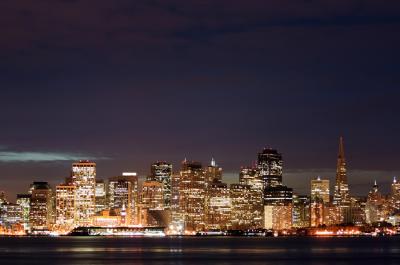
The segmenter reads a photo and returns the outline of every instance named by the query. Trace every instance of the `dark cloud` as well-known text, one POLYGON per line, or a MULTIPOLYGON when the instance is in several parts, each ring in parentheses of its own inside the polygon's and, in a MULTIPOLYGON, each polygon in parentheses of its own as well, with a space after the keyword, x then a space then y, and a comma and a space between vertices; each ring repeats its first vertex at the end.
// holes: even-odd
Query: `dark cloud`
MULTIPOLYGON (((1 125, 0 144, 23 153, 84 154, 97 157, 113 157, 112 161, 99 161, 99 175, 106 178, 125 169, 134 170, 146 176, 151 160, 171 160, 177 168, 184 156, 207 162, 214 155, 227 172, 236 172, 241 165, 251 164, 262 147, 266 145, 278 148, 284 155, 286 169, 335 168, 338 136, 345 135, 349 168, 383 172, 397 170, 400 126, 397 121, 398 112, 400 57, 400 3, 396 1, 351 0, 299 1, 280 0, 270 1, 132 1, 78 0, 74 1, 29 0, 0 0, 0 119, 1 125)), ((11 177, 29 183, 33 176, 57 180, 69 172, 70 160, 53 163, 27 163, 20 168, 4 163, 0 166, 0 189, 11 177)), ((289 184, 300 187, 304 180, 294 178, 289 184)), ((362 173, 353 177, 360 184, 363 180, 362 173)))

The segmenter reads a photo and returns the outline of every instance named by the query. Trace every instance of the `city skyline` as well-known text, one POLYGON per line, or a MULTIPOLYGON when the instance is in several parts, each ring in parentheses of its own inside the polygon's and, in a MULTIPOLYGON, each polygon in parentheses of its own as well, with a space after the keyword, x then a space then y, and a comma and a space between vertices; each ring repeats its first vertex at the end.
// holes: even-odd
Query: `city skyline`
POLYGON ((1 265, 18 263, 63 264, 221 264, 356 264, 370 265, 382 262, 397 264, 400 259, 400 122, 400 0, 253 0, 249 1, 233 0, 0 0, 0 250, 1 265))
MULTIPOLYGON (((293 187, 301 195, 309 195, 309 181, 320 176, 325 179, 329 179, 331 183, 330 187, 333 193, 335 186, 335 178, 337 178, 337 171, 338 163, 336 167, 320 169, 304 170, 291 170, 284 167, 283 171, 283 175, 288 186, 293 187)), ((369 191, 372 181, 379 181, 382 192, 389 192, 393 177, 398 176, 396 171, 385 172, 385 173, 375 171, 349 170, 347 167, 347 174, 350 178, 349 185, 353 187, 352 191, 356 191, 350 195, 361 196, 369 191), (355 176, 364 178, 362 182, 353 181, 355 176), (376 174, 371 174, 373 172, 376 174)), ((5 191, 8 196, 12 199, 17 194, 23 192, 23 186, 29 185, 33 181, 47 181, 54 187, 63 182, 65 178, 69 177, 70 171, 64 172, 62 176, 53 177, 46 175, 46 166, 41 166, 38 170, 43 172, 42 177, 33 177, 25 183, 16 183, 12 180, 14 184, 9 190, 6 185, 0 186, 0 190, 5 191)), ((149 163, 147 171, 141 172, 132 168, 122 168, 117 172, 107 175, 100 173, 100 179, 107 179, 108 177, 117 175, 121 172, 132 171, 138 173, 139 182, 142 183, 151 176, 151 162, 149 163)), ((236 183, 239 176, 241 168, 252 166, 256 163, 256 159, 254 159, 246 165, 242 165, 235 171, 223 171, 223 181, 229 184, 236 183)), ((58 171, 65 167, 69 168, 71 163, 76 162, 75 160, 68 161, 47 162, 46 164, 55 163, 58 167, 58 171)), ((171 163, 175 172, 175 166, 179 167, 183 160, 176 163, 171 163)), ((210 164, 215 163, 214 157, 211 157, 206 163, 210 164)), ((99 160, 98 162, 94 161, 100 166, 106 160, 99 160)), ((157 160, 152 162, 162 163, 168 160, 157 160)), ((7 179, 1 179, 0 184, 4 182, 8 183, 7 179)), ((23 165, 23 162, 15 162, 12 164, 23 165)), ((341 141, 338 149, 343 148, 343 144, 341 141)), ((195 159, 189 159, 195 161, 202 161, 195 159)), ((79 160, 91 160, 83 158, 79 160)), ((218 166, 222 166, 218 161, 218 166)), ((284 156, 283 160, 286 165, 284 156)), ((339 140, 342 141, 342 136, 339 140)))
POLYGON ((250 233, 257 231, 257 235, 296 235, 300 234, 315 235, 371 235, 382 233, 396 234, 391 227, 399 225, 400 185, 395 176, 390 186, 390 193, 384 194, 376 180, 366 195, 358 196, 351 194, 352 187, 348 184, 347 167, 343 136, 339 140, 335 184, 331 193, 330 181, 319 176, 310 180, 308 194, 301 194, 286 183, 283 172, 285 163, 282 154, 276 149, 264 148, 256 154, 257 160, 255 164, 241 168, 239 175, 234 183, 226 183, 223 177, 223 170, 213 157, 207 164, 185 158, 181 163, 179 168, 174 170, 172 164, 165 161, 153 162, 150 167, 151 173, 140 184, 137 172, 124 172, 104 179, 97 177, 97 165, 94 161, 82 160, 72 163, 70 176, 54 188, 45 181, 33 181, 27 192, 17 194, 15 203, 11 202, 4 192, 0 192, 0 234, 17 235, 85 235, 204 235, 216 233, 220 235, 250 233))
MULTIPOLYGON (((288 186, 293 187, 297 194, 302 195, 309 195, 310 183, 313 179, 321 178, 330 180, 330 187, 333 196, 336 188, 335 183, 338 179, 341 164, 344 159, 344 148, 343 137, 340 135, 339 142, 338 158, 335 169, 321 169, 308 172, 296 171, 290 171, 286 174, 286 168, 282 165, 280 181, 282 184, 282 177, 283 175, 288 186), (295 178, 295 182, 290 178, 295 178), (314 174, 308 174, 311 172, 314 174)), ((122 172, 127 172, 131 171, 137 174, 140 185, 147 180, 152 180, 152 176, 153 166, 159 164, 165 164, 170 166, 175 175, 180 166, 187 158, 185 157, 183 160, 175 164, 167 162, 167 160, 157 160, 149 164, 147 172, 138 172, 137 170, 129 169, 120 169, 120 171, 107 176, 100 174, 99 179, 107 179, 112 176, 115 176, 122 172)), ((382 192, 389 192, 393 178, 397 176, 395 173, 394 175, 390 176, 377 177, 376 175, 372 176, 367 176, 369 181, 365 180, 365 187, 361 187, 355 188, 356 192, 349 194, 355 196, 363 196, 369 191, 372 181, 379 181, 382 192)), ((252 162, 246 165, 242 165, 236 172, 228 172, 224 171, 222 174, 223 181, 229 184, 236 183, 238 178, 240 178, 241 170, 244 168, 256 168, 257 162, 255 158, 252 162)), ((28 184, 34 181, 45 181, 50 183, 52 187, 55 187, 63 182, 65 178, 69 179, 74 172, 68 171, 68 173, 64 172, 64 176, 49 180, 47 177, 31 179, 28 184)), ((6 192, 7 196, 11 198, 15 197, 18 194, 23 193, 23 190, 18 189, 14 190, 9 190, 5 186, 2 190, 0 185, 0 191, 6 192)), ((344 174, 350 177, 349 186, 361 185, 357 184, 352 181, 352 174, 347 174, 352 171, 346 167, 346 162, 344 162, 345 171, 344 174)), ((216 159, 212 156, 209 161, 204 164, 216 165, 216 159)), ((65 161, 68 167, 77 161, 72 160, 70 161, 65 161)), ((366 172, 359 171, 355 174, 360 174, 365 176, 366 172)), ((97 166, 103 162, 100 159, 100 163, 93 161, 97 166)), ((279 154, 280 158, 285 164, 285 158, 282 159, 280 152, 279 154)), ((91 161, 88 159, 80 159, 80 161, 91 161)), ((201 161, 194 159, 188 159, 194 161, 201 161)), ((270 149, 274 152, 276 152, 276 149, 270 149)), ((264 151, 269 149, 264 147, 264 151)), ((17 186, 22 186, 22 183, 17 186)), ((218 166, 221 166, 218 162, 218 166)))

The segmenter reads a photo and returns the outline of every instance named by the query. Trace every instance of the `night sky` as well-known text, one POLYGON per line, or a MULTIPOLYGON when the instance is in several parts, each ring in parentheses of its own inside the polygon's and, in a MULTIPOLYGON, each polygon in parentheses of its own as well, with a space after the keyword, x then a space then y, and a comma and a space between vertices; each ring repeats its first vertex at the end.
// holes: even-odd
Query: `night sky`
POLYGON ((142 177, 149 173, 150 163, 157 160, 171 161, 177 171, 182 159, 198 160, 207 165, 213 156, 225 172, 224 179, 229 183, 237 181, 240 166, 252 164, 263 147, 277 148, 284 156, 284 183, 305 195, 309 192, 309 180, 317 175, 334 180, 339 135, 344 136, 351 194, 366 195, 375 178, 386 192, 394 175, 400 175, 400 105, 400 1, 349 0, 345 1, 279 0, 242 1, 226 0, 213 1, 49 0, 1 0, 0 6, 0 190, 5 190, 11 201, 17 192, 25 192, 33 180, 49 181, 53 185, 61 182, 69 173, 72 161, 88 158, 98 162, 98 178, 107 178, 128 170, 137 171, 142 177))

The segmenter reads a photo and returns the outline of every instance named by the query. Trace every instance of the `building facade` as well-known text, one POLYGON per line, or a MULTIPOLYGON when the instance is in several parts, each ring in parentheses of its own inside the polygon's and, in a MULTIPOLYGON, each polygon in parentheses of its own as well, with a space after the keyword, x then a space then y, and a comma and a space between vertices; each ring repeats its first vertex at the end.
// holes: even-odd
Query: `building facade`
POLYGON ((50 230, 53 223, 52 216, 53 218, 53 209, 52 190, 50 186, 47 182, 34 182, 30 188, 31 199, 30 200, 30 207, 29 222, 31 230, 50 230))
POLYGON ((205 229, 205 206, 206 186, 205 175, 201 163, 192 161, 188 161, 185 159, 182 164, 179 182, 179 209, 182 215, 186 232, 191 233, 205 229))
POLYGON ((124 207, 126 211, 126 224, 137 224, 138 222, 137 218, 138 216, 139 199, 138 194, 138 178, 136 173, 132 172, 127 172, 122 174, 122 176, 111 177, 109 180, 109 190, 108 194, 109 198, 109 208, 119 213, 120 213, 124 207))
POLYGON ((81 162, 73 163, 72 167, 71 180, 73 186, 75 186, 75 224, 79 226, 91 226, 91 217, 94 216, 96 208, 95 196, 96 182, 96 163, 85 160, 79 161, 81 162))
POLYGON ((173 169, 172 164, 165 162, 156 162, 151 165, 151 174, 148 180, 153 181, 157 181, 161 183, 162 184, 163 203, 165 209, 170 209, 171 205, 172 187, 172 181, 173 169))

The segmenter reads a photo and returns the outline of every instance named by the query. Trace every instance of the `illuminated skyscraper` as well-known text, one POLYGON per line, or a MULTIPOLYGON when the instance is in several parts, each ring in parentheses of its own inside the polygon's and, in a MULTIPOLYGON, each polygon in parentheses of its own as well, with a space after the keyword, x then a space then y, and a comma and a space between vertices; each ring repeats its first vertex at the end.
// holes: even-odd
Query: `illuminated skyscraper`
POLYGON ((163 202, 164 208, 169 209, 171 206, 172 183, 171 185, 172 177, 172 164, 165 162, 156 162, 151 165, 151 174, 148 180, 155 181, 162 183, 163 194, 164 204, 163 202))
POLYGON ((311 201, 311 205, 310 210, 311 214, 310 215, 311 222, 310 223, 311 227, 316 227, 320 226, 324 224, 324 213, 325 205, 322 199, 323 198, 317 197, 315 199, 311 201))
POLYGON ((73 163, 72 168, 72 172, 71 177, 72 183, 75 187, 75 222, 77 226, 91 226, 91 218, 95 213, 95 199, 96 177, 96 163, 91 162, 83 160, 77 163, 73 163))
POLYGON ((263 218, 262 215, 263 207, 262 200, 262 196, 260 199, 260 193, 249 185, 237 184, 231 184, 230 187, 231 211, 231 221, 232 229, 254 229, 263 227, 262 222, 263 218))
POLYGON ((95 197, 95 212, 98 213, 104 210, 108 209, 107 197, 107 193, 106 184, 104 181, 105 180, 96 180, 95 197))
POLYGON ((214 178, 213 182, 209 183, 207 188, 206 199, 206 221, 208 229, 227 229, 230 227, 231 209, 231 200, 229 190, 227 184, 221 182, 216 178, 214 178))
POLYGON ((293 207, 290 203, 290 205, 264 205, 264 228, 266 229, 281 230, 288 230, 292 228, 293 224, 292 225, 293 217, 293 207))
POLYGON ((282 181, 283 165, 282 155, 275 150, 276 149, 265 148, 262 152, 258 154, 257 168, 259 172, 259 176, 263 179, 265 188, 269 187, 273 187, 277 186, 282 185, 282 181))
POLYGON ((0 205, 0 225, 7 226, 5 227, 10 227, 16 224, 21 224, 23 219, 21 206, 18 204, 16 204, 8 202, 5 202, 0 205))
POLYGON ((293 227, 298 228, 305 228, 310 226, 310 197, 308 196, 297 195, 293 194, 293 212, 292 216, 293 220, 293 227))
POLYGON ((20 205, 22 213, 22 223, 24 227, 25 230, 29 230, 29 220, 30 206, 31 194, 17 194, 17 198, 16 202, 19 206, 20 205))
POLYGON ((262 191, 264 187, 264 183, 262 177, 261 178, 257 169, 253 167, 242 167, 240 172, 239 179, 239 183, 243 185, 250 185, 253 189, 257 189, 262 191))
POLYGON ((366 222, 366 214, 365 209, 366 211, 366 197, 352 197, 351 200, 351 209, 352 219, 352 223, 357 226, 361 226, 365 224, 366 222))
POLYGON ((280 186, 269 187, 265 189, 264 194, 264 229, 270 229, 281 230, 290 229, 292 226, 293 195, 293 191, 292 189, 282 185, 278 185, 280 186))
POLYGON ((180 231, 183 229, 184 223, 182 212, 179 209, 179 197, 180 191, 179 193, 180 177, 180 173, 174 173, 172 174, 171 187, 171 216, 173 224, 172 224, 174 228, 172 229, 176 232, 178 232, 177 226, 178 227, 180 227, 180 231))
POLYGON ((217 164, 213 157, 210 164, 207 168, 205 172, 205 180, 207 184, 207 185, 213 183, 215 179, 218 182, 222 181, 222 168, 220 168, 217 164))
POLYGON ((145 181, 142 186, 141 199, 141 207, 144 208, 152 210, 160 210, 164 209, 164 202, 163 189, 163 185, 161 182, 155 181, 145 181))
POLYGON ((372 224, 378 222, 384 221, 386 216, 385 217, 384 206, 384 198, 380 192, 377 184, 375 180, 375 182, 371 190, 369 193, 367 199, 365 212, 366 214, 366 221, 368 224, 372 224))
POLYGON ((47 230, 51 228, 52 220, 52 208, 53 204, 52 199, 52 191, 50 185, 46 182, 34 182, 30 188, 31 199, 30 200, 30 214, 29 216, 30 226, 32 230, 47 230))
POLYGON ((180 174, 179 185, 179 209, 182 214, 184 222, 185 230, 189 232, 193 232, 203 230, 205 226, 205 200, 206 188, 205 175, 201 163, 192 161, 190 162, 185 159, 182 163, 180 174))
POLYGON ((351 223, 351 202, 350 198, 346 172, 346 161, 344 152, 344 148, 343 137, 340 137, 339 144, 339 149, 337 163, 336 180, 334 194, 333 202, 334 206, 338 207, 339 211, 339 215, 338 219, 340 223, 351 223))
POLYGON ((292 189, 287 187, 282 184, 283 164, 282 156, 276 149, 265 148, 262 152, 258 154, 257 166, 258 174, 262 178, 264 187, 264 228, 269 229, 278 229, 276 230, 290 229, 292 225, 293 191, 292 189))
POLYGON ((311 210, 310 208, 311 214, 311 227, 317 227, 324 224, 324 208, 329 205, 330 201, 329 186, 329 180, 323 180, 319 177, 316 179, 311 180, 311 210))
POLYGON ((137 219, 138 195, 138 178, 136 173, 123 173, 122 176, 113 177, 109 179, 109 204, 110 208, 120 213, 123 207, 127 208, 126 209, 126 224, 133 224, 137 223, 137 219))
POLYGON ((321 179, 320 177, 316 177, 318 178, 311 180, 311 200, 314 201, 318 198, 320 199, 326 204, 330 202, 330 195, 329 186, 330 188, 329 180, 327 179, 321 179))
POLYGON ((390 209, 391 214, 394 214, 400 212, 400 182, 394 176, 393 181, 393 182, 391 185, 391 192, 389 201, 391 210, 390 209))
POLYGON ((73 228, 75 223, 75 191, 76 187, 73 185, 64 184, 56 186, 56 224, 60 230, 64 230, 65 231, 69 230, 73 228))

